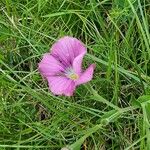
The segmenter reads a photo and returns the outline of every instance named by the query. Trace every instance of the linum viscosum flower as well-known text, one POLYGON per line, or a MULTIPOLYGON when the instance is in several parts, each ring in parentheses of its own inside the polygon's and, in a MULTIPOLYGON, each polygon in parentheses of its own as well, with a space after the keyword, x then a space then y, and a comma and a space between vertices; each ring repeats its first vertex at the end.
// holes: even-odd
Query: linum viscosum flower
POLYGON ((91 80, 92 79, 95 66, 94 64, 90 65, 84 72, 82 69, 82 64, 83 58, 86 53, 86 48, 82 42, 75 38, 67 36, 65 36, 52 45, 52 47, 50 53, 46 53, 39 64, 38 68, 42 76, 47 79, 49 87, 50 90, 53 94, 58 95, 72 96, 75 90, 78 85, 83 84, 91 80))

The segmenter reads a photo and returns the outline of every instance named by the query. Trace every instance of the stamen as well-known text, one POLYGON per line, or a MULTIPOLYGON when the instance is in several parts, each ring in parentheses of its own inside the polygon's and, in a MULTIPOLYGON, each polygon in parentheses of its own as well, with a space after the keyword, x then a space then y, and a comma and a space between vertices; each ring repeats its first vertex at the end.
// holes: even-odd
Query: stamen
POLYGON ((66 73, 65 71, 66 76, 72 80, 77 80, 79 78, 78 74, 75 73, 73 69, 74 68, 69 67, 71 68, 67 68, 66 73))
POLYGON ((71 74, 70 73, 69 78, 73 80, 76 80, 80 77, 78 75, 74 73, 75 74, 71 74))

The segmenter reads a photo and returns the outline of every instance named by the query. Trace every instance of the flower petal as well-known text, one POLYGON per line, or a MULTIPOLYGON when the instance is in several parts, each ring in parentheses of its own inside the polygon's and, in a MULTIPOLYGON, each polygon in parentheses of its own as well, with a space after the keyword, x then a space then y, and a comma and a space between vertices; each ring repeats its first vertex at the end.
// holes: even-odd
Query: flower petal
POLYGON ((43 58, 39 64, 38 63, 38 68, 39 70, 42 75, 42 76, 46 77, 50 76, 55 75, 65 70, 64 69, 64 68, 60 62, 56 60, 53 56, 47 53, 43 56, 43 58))
POLYGON ((75 84, 75 83, 76 82, 72 81, 69 86, 68 85, 65 91, 64 89, 64 95, 68 96, 72 96, 76 87, 75 84))
POLYGON ((93 78, 94 68, 95 70, 95 64, 90 65, 81 75, 80 78, 76 81, 75 85, 78 85, 83 84, 89 81, 93 78))
POLYGON ((72 64, 72 63, 75 57, 76 57, 82 53, 85 52, 86 54, 86 49, 83 43, 77 39, 72 37, 66 36, 60 39, 55 43, 53 45, 51 49, 51 54, 56 57, 63 63, 67 66, 73 65, 72 64))
POLYGON ((53 94, 58 95, 62 95, 71 96, 73 93, 75 89, 75 83, 71 80, 65 77, 59 76, 52 76, 54 77, 49 77, 47 78, 49 86, 49 88, 53 94))
POLYGON ((82 53, 75 58, 73 62, 73 69, 75 72, 76 73, 79 75, 81 74, 82 70, 82 64, 83 58, 86 53, 84 52, 82 53))

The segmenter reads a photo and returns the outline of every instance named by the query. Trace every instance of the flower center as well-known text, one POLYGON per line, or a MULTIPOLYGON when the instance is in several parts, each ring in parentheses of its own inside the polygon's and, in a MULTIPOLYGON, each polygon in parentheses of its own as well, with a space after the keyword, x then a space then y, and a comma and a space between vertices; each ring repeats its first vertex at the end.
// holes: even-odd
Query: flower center
POLYGON ((77 80, 79 77, 79 75, 75 73, 76 72, 72 69, 74 68, 68 68, 65 72, 66 76, 72 80, 77 80))
POLYGON ((74 74, 70 74, 68 77, 73 80, 77 80, 79 77, 75 72, 74 74))

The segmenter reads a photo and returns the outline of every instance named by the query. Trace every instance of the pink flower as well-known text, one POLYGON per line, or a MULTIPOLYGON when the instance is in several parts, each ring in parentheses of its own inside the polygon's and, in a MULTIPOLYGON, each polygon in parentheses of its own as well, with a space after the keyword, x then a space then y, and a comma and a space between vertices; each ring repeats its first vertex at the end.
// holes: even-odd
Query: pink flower
POLYGON ((91 80, 92 79, 95 66, 94 64, 90 65, 83 73, 82 68, 82 62, 83 58, 86 53, 86 48, 82 42, 75 38, 67 36, 65 36, 57 41, 57 42, 53 44, 52 48, 50 53, 46 53, 40 63, 38 68, 42 76, 46 78, 48 82, 49 86, 49 88, 53 94, 60 95, 64 95, 69 96, 73 95, 74 89, 75 91, 76 86, 83 84, 91 80))

